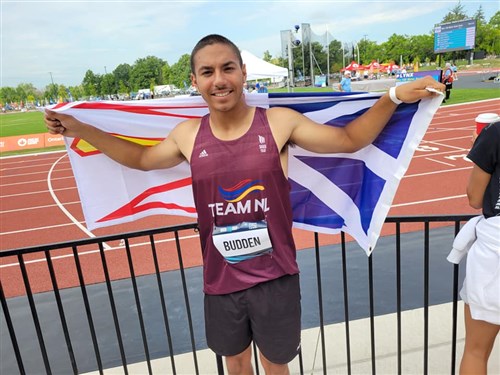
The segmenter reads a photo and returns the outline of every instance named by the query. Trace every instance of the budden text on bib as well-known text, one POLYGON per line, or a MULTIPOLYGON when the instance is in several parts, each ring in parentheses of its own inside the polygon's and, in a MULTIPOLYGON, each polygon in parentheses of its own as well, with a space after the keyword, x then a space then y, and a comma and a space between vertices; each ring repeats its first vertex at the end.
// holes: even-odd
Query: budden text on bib
POLYGON ((267 223, 263 220, 258 222, 244 222, 233 225, 220 227, 214 226, 213 235, 213 242, 219 252, 228 262, 233 264, 265 254, 272 252, 272 246, 267 227, 267 223))

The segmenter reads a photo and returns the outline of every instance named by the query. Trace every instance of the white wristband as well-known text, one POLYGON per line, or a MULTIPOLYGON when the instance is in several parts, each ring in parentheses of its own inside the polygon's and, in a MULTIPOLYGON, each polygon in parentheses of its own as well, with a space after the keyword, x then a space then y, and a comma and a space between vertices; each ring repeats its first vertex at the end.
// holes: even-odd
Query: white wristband
POLYGON ((389 89, 389 96, 393 103, 395 103, 397 105, 401 104, 402 102, 401 100, 397 98, 396 93, 396 86, 395 88, 394 86, 389 89))

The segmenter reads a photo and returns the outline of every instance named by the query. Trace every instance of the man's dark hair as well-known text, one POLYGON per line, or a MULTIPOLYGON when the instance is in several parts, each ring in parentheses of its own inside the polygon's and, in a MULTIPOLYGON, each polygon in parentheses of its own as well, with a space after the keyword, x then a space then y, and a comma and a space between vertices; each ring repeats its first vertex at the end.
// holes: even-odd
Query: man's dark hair
POLYGON ((239 61, 240 66, 242 66, 243 62, 239 48, 231 41, 225 37, 217 34, 211 34, 202 38, 195 46, 192 51, 190 58, 190 64, 191 72, 195 75, 194 58, 197 52, 201 49, 209 45, 218 44, 224 44, 230 47, 236 55, 239 61))

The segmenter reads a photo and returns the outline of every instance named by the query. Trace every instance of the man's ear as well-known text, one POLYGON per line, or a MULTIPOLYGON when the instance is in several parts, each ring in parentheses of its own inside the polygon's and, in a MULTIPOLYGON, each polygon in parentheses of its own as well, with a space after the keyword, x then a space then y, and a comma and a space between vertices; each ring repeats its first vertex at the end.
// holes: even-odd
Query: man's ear
POLYGON ((242 67, 243 78, 243 82, 246 82, 247 81, 247 77, 246 64, 243 64, 242 67))
POLYGON ((192 72, 190 75, 192 85, 196 87, 197 87, 196 78, 196 77, 192 72))

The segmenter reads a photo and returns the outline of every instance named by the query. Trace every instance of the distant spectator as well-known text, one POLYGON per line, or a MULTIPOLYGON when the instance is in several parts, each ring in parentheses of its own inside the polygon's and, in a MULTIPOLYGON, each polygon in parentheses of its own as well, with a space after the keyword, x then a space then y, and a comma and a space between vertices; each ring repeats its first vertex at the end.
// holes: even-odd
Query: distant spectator
POLYGON ((458 69, 455 63, 452 63, 451 66, 453 73, 453 80, 455 81, 459 80, 458 79, 457 73, 458 69))
POLYGON ((444 104, 450 97, 453 81, 453 71, 450 63, 446 63, 445 67, 445 71, 443 72, 442 79, 442 83, 444 83, 446 87, 445 92, 445 100, 442 100, 444 104))
POLYGON ((258 92, 261 93, 268 93, 267 84, 265 81, 262 85, 261 83, 258 89, 258 92))
POLYGON ((344 92, 350 92, 352 91, 351 86, 351 72, 347 70, 344 72, 344 76, 338 86, 339 91, 344 92))

